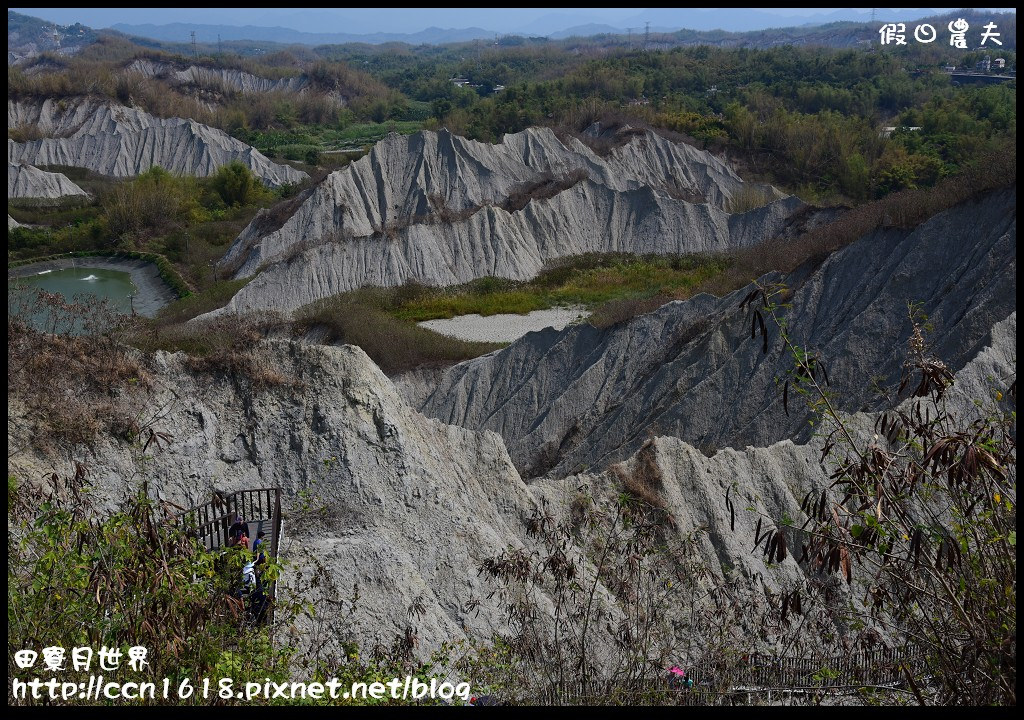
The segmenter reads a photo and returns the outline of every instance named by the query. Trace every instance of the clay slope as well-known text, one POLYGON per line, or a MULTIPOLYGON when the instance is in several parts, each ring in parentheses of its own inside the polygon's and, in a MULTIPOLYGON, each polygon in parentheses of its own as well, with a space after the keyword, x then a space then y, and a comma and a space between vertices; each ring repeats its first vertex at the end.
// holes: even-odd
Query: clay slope
MULTIPOLYGON (((675 520, 679 534, 695 533, 701 556, 709 559, 723 578, 737 579, 736 592, 751 606, 750 613, 773 594, 778 595, 795 587, 794 583, 816 577, 845 593, 845 582, 836 574, 829 576, 806 575, 792 553, 780 563, 765 564, 762 552, 753 553, 757 517, 782 518, 804 518, 799 505, 810 490, 820 491, 832 485, 833 459, 823 460, 820 437, 802 445, 787 439, 764 447, 726 448, 709 457, 679 438, 658 435, 618 468, 631 475, 642 462, 655 469, 661 483, 658 494, 675 520), (724 499, 729 488, 738 512, 732 518, 724 499)), ((1016 312, 991 327, 983 346, 956 375, 954 383, 945 397, 945 411, 961 419, 961 428, 987 415, 998 389, 1006 397, 1009 386, 1016 378, 1016 312)), ((616 471, 572 475, 561 479, 545 478, 529 484, 537 499, 546 499, 566 514, 581 487, 603 494, 622 492, 616 471)), ((862 446, 867 445, 875 431, 876 414, 860 413, 843 418, 847 427, 862 446)), ((800 534, 789 528, 789 547, 799 547, 800 534)), ((863 597, 865 591, 854 582, 853 598, 863 597)), ((848 641, 854 630, 847 628, 839 633, 848 641)), ((907 411, 917 400, 906 400, 901 406, 907 411)), ((804 646, 798 652, 806 653, 818 648, 804 646)), ((1012 409, 1009 399, 1004 401, 1003 411, 1012 409)))
POLYGON ((238 160, 271 187, 300 182, 308 175, 289 166, 273 163, 260 152, 219 130, 182 118, 158 118, 133 108, 86 99, 57 101, 49 99, 41 102, 8 102, 8 128, 33 126, 46 137, 28 142, 8 141, 8 161, 41 165, 62 165, 87 168, 102 175, 121 178, 136 176, 157 164, 174 174, 211 176, 220 166, 238 160))
POLYGON ((41 201, 56 201, 66 197, 78 197, 87 198, 88 194, 63 174, 47 172, 26 164, 9 162, 8 169, 8 198, 41 201))
MULTIPOLYGON (((476 570, 477 562, 525 536, 519 514, 533 502, 496 434, 470 431, 427 419, 407 406, 381 372, 359 348, 273 343, 266 348, 266 361, 299 383, 260 391, 234 381, 190 372, 185 355, 156 354, 148 368, 157 381, 147 406, 165 408, 157 428, 175 438, 165 449, 144 460, 130 446, 108 437, 83 454, 70 453, 88 464, 98 500, 113 502, 144 476, 161 498, 186 507, 209 500, 211 491, 280 486, 286 491, 285 553, 297 574, 323 564, 337 592, 328 596, 333 603, 349 598, 356 583, 361 595, 354 631, 362 640, 388 642, 405 629, 412 600, 421 594, 427 612, 420 624, 423 641, 433 647, 469 634, 483 638, 503 626, 495 607, 475 615, 461 608, 468 598, 484 594, 476 570)), ((21 478, 38 477, 37 467, 64 467, 59 458, 39 458, 22 451, 9 461, 9 470, 21 478)), ((19 447, 26 447, 19 422, 23 408, 9 398, 9 439, 19 447)), ((321 611, 335 606, 323 602, 321 611)))
MULTIPOLYGON (((563 475, 589 467, 600 468, 630 455, 651 435, 672 435, 706 450, 727 446, 764 445, 787 438, 806 437, 806 414, 796 407, 786 416, 775 381, 790 365, 772 328, 768 355, 762 355, 762 337, 750 339, 751 313, 739 307, 747 288, 721 299, 705 295, 673 303, 623 325, 601 330, 586 325, 529 334, 504 350, 447 369, 435 386, 410 389, 408 394, 426 415, 470 428, 495 430, 503 436, 515 463, 524 475, 563 475)), ((934 325, 935 352, 956 370, 977 353, 991 327, 1015 309, 1015 194, 1012 188, 944 212, 910 232, 893 230, 875 233, 834 254, 817 270, 785 279, 795 290, 787 316, 795 342, 823 353, 832 383, 848 412, 871 407, 877 402, 871 387, 873 377, 886 387, 898 383, 909 330, 907 302, 919 302, 934 325)))
POLYGON ((489 275, 519 279, 533 277, 549 259, 589 252, 669 253, 715 251, 758 242, 773 236, 801 202, 762 185, 757 191, 776 199, 762 208, 736 216, 724 210, 745 185, 726 164, 708 153, 669 141, 653 133, 626 130, 612 141, 620 144, 603 157, 575 138, 561 140, 548 128, 537 128, 511 135, 495 146, 464 139, 447 132, 423 132, 407 137, 392 135, 377 144, 369 155, 326 178, 285 223, 270 225, 267 215, 258 215, 232 246, 220 265, 238 277, 257 275, 229 304, 227 312, 270 308, 290 310, 317 299, 366 285, 392 286, 414 281, 431 285, 447 285, 489 275))

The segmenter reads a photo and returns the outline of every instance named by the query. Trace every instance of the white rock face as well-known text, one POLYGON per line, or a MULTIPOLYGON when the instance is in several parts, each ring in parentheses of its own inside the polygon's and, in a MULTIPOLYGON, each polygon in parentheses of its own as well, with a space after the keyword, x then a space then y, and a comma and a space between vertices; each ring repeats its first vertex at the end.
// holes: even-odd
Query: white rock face
MULTIPOLYGON (((581 467, 601 467, 632 454, 650 435, 673 435, 701 448, 762 446, 784 439, 806 438, 806 410, 799 405, 785 414, 776 380, 793 364, 778 342, 778 330, 769 326, 769 354, 762 354, 762 337, 750 338, 751 310, 738 307, 748 288, 719 299, 706 294, 671 304, 624 324, 601 330, 587 324, 529 334, 503 350, 453 366, 432 384, 407 392, 426 415, 474 429, 500 432, 518 469, 526 476, 577 473, 581 467)), ((799 272, 784 280, 794 292, 786 317, 795 343, 822 353, 832 383, 849 412, 878 405, 870 380, 877 377, 887 388, 898 385, 909 334, 908 302, 920 303, 936 330, 931 338, 936 354, 956 371, 982 347, 991 326, 1014 311, 1016 301, 1015 194, 1009 189, 943 212, 909 233, 895 230, 873 233, 835 254, 809 276, 799 272)))
POLYGON ((8 161, 41 165, 62 165, 87 168, 102 175, 119 178, 136 176, 157 165, 174 174, 210 176, 221 166, 236 160, 242 162, 269 187, 301 182, 308 175, 289 166, 273 163, 260 152, 217 129, 182 118, 158 118, 133 108, 89 100, 48 100, 33 103, 8 101, 8 127, 35 126, 47 137, 29 142, 8 141, 8 161))
MULTIPOLYGON (((173 64, 142 58, 133 61, 124 68, 126 72, 141 74, 146 77, 166 80, 177 85, 198 87, 247 94, 259 94, 273 92, 303 93, 309 90, 310 83, 304 75, 286 77, 274 80, 232 68, 216 68, 194 65, 182 67, 173 64)), ((345 97, 338 92, 325 95, 340 106, 345 104, 345 97)))
POLYGON ((291 310, 315 300, 366 285, 392 286, 411 281, 438 286, 461 283, 484 276, 524 279, 532 277, 551 259, 589 252, 678 253, 712 252, 753 244, 773 237, 802 202, 764 186, 761 191, 775 200, 753 211, 732 216, 723 209, 745 185, 719 158, 688 146, 676 144, 650 132, 630 136, 604 158, 573 137, 563 143, 549 128, 535 128, 507 136, 496 145, 471 141, 444 131, 388 136, 365 157, 326 178, 278 229, 267 229, 267 215, 259 214, 237 239, 220 264, 238 277, 257 275, 221 312, 263 309, 291 310), (542 194, 519 209, 507 201, 525 188, 543 184, 545 178, 562 179, 565 187, 552 196, 542 194), (701 204, 677 198, 706 198, 701 204))
POLYGON ((87 198, 88 194, 63 174, 43 171, 35 167, 26 164, 9 162, 8 181, 8 199, 57 200, 67 197, 80 197, 87 198))
POLYGON ((9 231, 15 228, 23 226, 15 220, 8 214, 8 229, 9 231))

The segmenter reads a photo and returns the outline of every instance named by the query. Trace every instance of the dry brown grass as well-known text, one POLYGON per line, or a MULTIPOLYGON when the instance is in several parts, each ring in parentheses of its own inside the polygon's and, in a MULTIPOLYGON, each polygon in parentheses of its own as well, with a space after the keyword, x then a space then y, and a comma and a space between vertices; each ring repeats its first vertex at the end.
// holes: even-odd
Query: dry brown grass
POLYGON ((8 339, 8 399, 20 401, 28 411, 32 445, 43 450, 58 444, 89 444, 105 431, 129 441, 137 439, 143 429, 138 392, 149 386, 149 376, 135 355, 119 341, 125 321, 117 319, 102 304, 80 305, 65 302, 58 294, 38 293, 33 297, 9 292, 8 339), (35 329, 24 320, 25 313, 50 313, 45 330, 35 329), (84 327, 92 332, 88 335, 78 334, 84 327))
POLYGON ((428 196, 428 201, 431 207, 431 213, 426 216, 417 216, 421 222, 434 223, 451 223, 464 221, 480 210, 484 206, 479 204, 472 205, 460 210, 454 209, 449 206, 445 198, 439 194, 432 194, 428 196))
POLYGON ((404 292, 416 292, 415 286, 390 290, 368 288, 358 292, 328 298, 305 306, 296 313, 294 332, 300 335, 314 331, 326 333, 325 342, 358 345, 388 375, 420 367, 443 367, 489 352, 504 346, 498 343, 468 342, 445 336, 420 327, 412 322, 399 319, 388 313, 386 308, 391 302, 400 303, 404 292), (391 300, 382 299, 379 295, 391 295, 391 300))
POLYGON ((834 252, 875 231, 890 228, 910 230, 939 213, 998 189, 1016 185, 1016 156, 1014 142, 1005 151, 984 157, 965 173, 943 180, 933 188, 897 192, 875 201, 841 211, 835 220, 804 231, 798 230, 810 211, 794 214, 793 227, 786 234, 761 244, 736 250, 723 257, 725 270, 714 274, 682 293, 651 298, 614 301, 599 309, 588 321, 598 327, 608 327, 654 310, 666 302, 706 292, 720 297, 743 287, 762 275, 773 271, 788 273, 807 263, 818 265, 834 252))
POLYGON ((186 353, 185 367, 196 373, 228 377, 234 381, 246 383, 255 388, 268 388, 282 386, 299 387, 297 381, 275 363, 269 348, 263 340, 269 336, 285 335, 289 324, 277 313, 260 313, 167 325, 152 323, 143 331, 136 333, 131 340, 134 345, 148 352, 159 350, 186 353))
POLYGON ((653 440, 648 440, 634 456, 632 470, 628 472, 623 462, 613 465, 610 470, 628 496, 654 513, 661 522, 675 529, 676 523, 661 493, 664 487, 664 477, 660 467, 657 463, 653 440))
POLYGON ((9 140, 16 142, 29 142, 46 137, 36 122, 31 124, 21 125, 13 128, 9 128, 9 140))
POLYGON ((727 212, 734 214, 745 213, 762 207, 772 201, 772 195, 766 189, 755 184, 748 182, 730 199, 726 206, 727 212))

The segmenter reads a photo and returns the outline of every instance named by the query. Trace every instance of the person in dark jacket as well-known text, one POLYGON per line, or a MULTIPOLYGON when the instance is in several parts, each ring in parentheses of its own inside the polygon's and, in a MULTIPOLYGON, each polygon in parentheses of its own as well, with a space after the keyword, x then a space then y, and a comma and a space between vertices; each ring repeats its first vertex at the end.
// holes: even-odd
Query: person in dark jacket
POLYGON ((228 545, 233 546, 238 545, 242 535, 249 536, 249 528, 248 524, 240 514, 235 522, 230 526, 228 536, 228 545))

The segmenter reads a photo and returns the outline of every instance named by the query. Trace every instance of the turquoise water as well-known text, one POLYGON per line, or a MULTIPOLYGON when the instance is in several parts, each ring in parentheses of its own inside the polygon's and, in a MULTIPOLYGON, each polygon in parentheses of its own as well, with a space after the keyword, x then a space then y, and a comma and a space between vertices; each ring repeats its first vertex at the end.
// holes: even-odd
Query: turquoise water
POLYGON ((131 309, 131 302, 128 296, 136 294, 138 290, 131 280, 130 273, 106 269, 87 267, 77 267, 62 270, 44 271, 34 275, 10 279, 10 285, 16 284, 31 288, 40 288, 50 292, 60 293, 69 301, 74 300, 75 296, 84 294, 109 299, 113 307, 122 312, 129 313, 131 309))
POLYGON ((132 302, 128 296, 138 293, 138 288, 134 285, 128 272, 84 266, 59 270, 45 271, 23 277, 9 278, 8 291, 8 304, 9 312, 19 312, 16 299, 21 294, 18 290, 32 291, 40 289, 53 293, 60 293, 68 302, 86 300, 91 298, 108 299, 111 311, 127 314, 131 312, 132 302), (12 294, 15 300, 12 305, 12 294))

